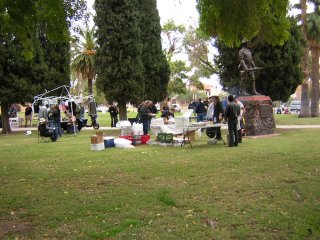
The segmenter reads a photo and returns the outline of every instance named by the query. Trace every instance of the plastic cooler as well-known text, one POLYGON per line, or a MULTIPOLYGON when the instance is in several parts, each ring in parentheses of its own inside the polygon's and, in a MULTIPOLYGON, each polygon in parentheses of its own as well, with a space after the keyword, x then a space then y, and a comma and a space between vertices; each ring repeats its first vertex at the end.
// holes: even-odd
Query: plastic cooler
POLYGON ((105 148, 115 147, 114 141, 115 137, 104 137, 104 144, 105 148))

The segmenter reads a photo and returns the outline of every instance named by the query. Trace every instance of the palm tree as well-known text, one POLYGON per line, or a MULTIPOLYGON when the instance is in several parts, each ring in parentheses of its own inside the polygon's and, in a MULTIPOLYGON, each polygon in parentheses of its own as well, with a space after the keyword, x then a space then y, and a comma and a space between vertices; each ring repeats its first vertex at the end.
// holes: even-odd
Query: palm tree
MULTIPOLYGON (((301 66, 303 74, 303 81, 301 87, 301 110, 299 114, 299 117, 310 117, 309 98, 309 83, 308 85, 309 73, 308 62, 309 50, 308 46, 305 46, 303 51, 303 55, 301 61, 301 66)), ((301 28, 303 36, 306 42, 307 42, 307 32, 305 23, 306 23, 307 0, 300 0, 301 14, 301 28)))
POLYGON ((319 76, 320 78, 319 69, 320 46, 320 0, 308 0, 314 4, 315 10, 313 13, 310 13, 306 22, 307 36, 312 58, 311 75, 311 104, 310 109, 311 113, 311 117, 319 117, 319 76))
POLYGON ((84 29, 80 29, 80 36, 74 44, 72 49, 73 53, 72 52, 73 57, 71 65, 71 70, 73 74, 77 77, 78 81, 87 80, 88 82, 88 91, 89 95, 93 93, 93 81, 95 77, 96 73, 95 64, 96 44, 96 40, 94 36, 94 27, 92 28, 87 27, 84 29))

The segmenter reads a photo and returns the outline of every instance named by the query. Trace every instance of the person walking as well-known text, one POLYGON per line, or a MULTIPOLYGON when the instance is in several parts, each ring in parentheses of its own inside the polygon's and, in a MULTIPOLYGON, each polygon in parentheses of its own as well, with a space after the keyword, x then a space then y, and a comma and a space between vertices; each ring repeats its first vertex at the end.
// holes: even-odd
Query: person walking
POLYGON ((229 95, 228 98, 228 103, 225 110, 225 114, 224 116, 225 122, 226 120, 228 124, 229 142, 228 140, 229 145, 227 146, 231 147, 238 146, 238 134, 237 129, 238 117, 240 114, 240 109, 239 105, 234 102, 234 98, 233 95, 229 95))

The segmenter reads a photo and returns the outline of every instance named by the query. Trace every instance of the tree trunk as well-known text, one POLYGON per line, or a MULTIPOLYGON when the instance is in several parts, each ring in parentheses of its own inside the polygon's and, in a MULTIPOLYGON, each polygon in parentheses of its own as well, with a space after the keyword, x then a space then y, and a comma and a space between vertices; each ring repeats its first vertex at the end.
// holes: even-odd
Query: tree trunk
POLYGON ((94 94, 93 93, 93 80, 88 73, 88 95, 94 94))
POLYGON ((319 64, 320 48, 316 47, 311 47, 312 62, 311 77, 311 104, 310 109, 311 113, 311 117, 318 117, 319 115, 319 64))
POLYGON ((118 103, 119 111, 119 116, 120 120, 127 120, 127 112, 126 103, 124 102, 120 102, 118 103))
POLYGON ((309 104, 310 106, 309 99, 309 86, 308 82, 303 81, 302 85, 301 86, 301 107, 300 112, 298 116, 300 118, 305 118, 310 117, 310 111, 309 104))
POLYGON ((9 113, 8 115, 9 108, 9 104, 2 102, 1 105, 2 121, 2 133, 4 134, 8 134, 12 133, 11 128, 9 122, 9 113))
MULTIPOLYGON (((303 53, 303 55, 301 61, 301 66, 303 74, 303 81, 301 87, 301 107, 300 112, 298 117, 304 118, 309 117, 310 117, 309 98, 309 92, 308 77, 309 79, 308 63, 309 47, 305 46, 303 53)), ((307 43, 307 33, 305 24, 306 20, 306 11, 307 9, 306 0, 300 0, 301 10, 301 30, 304 38, 307 43)))

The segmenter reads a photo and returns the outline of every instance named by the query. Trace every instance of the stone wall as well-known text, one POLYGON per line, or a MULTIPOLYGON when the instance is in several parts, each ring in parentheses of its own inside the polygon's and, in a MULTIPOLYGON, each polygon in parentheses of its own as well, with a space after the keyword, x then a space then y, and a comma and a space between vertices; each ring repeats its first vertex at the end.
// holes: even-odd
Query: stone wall
POLYGON ((275 130, 276 125, 275 124, 273 112, 273 107, 272 102, 269 96, 259 95, 253 96, 242 96, 237 99, 244 104, 245 110, 244 118, 245 120, 244 127, 246 131, 246 135, 251 136, 273 134, 275 130))

